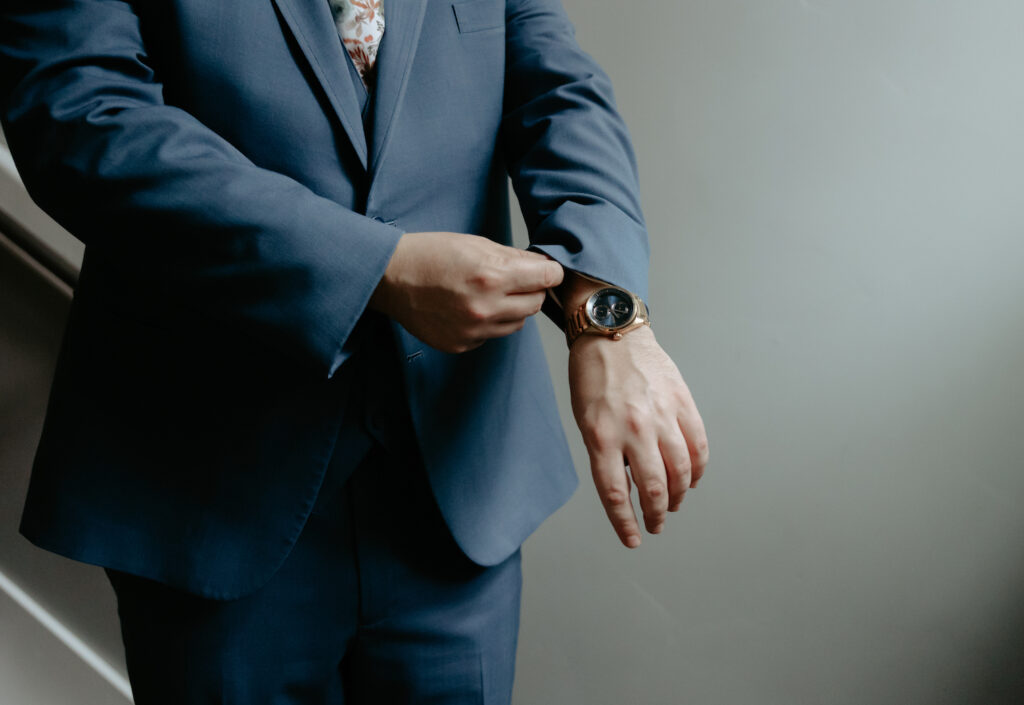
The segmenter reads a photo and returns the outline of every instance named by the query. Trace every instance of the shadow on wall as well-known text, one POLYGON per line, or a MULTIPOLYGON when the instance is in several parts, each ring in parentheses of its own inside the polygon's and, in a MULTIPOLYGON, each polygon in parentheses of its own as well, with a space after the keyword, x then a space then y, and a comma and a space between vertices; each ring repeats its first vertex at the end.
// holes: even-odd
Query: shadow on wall
MULTIPOLYGON (((1001 626, 995 627, 986 625, 984 632, 990 640, 982 647, 988 656, 982 660, 990 665, 986 670, 977 672, 961 687, 962 705, 1017 705, 1024 701, 1024 570, 1018 570, 1018 577, 1010 594, 1016 595, 1017 599, 1007 602, 1013 605, 1012 611, 1004 615, 1001 626)), ((1020 557, 1019 566, 1024 566, 1024 556, 1020 557)))

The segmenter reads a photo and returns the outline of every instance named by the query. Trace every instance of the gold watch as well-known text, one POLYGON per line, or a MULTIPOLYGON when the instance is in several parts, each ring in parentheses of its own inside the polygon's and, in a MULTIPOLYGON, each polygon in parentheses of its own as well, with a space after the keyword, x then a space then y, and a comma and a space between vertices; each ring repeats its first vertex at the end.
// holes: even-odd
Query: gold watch
POLYGON ((583 334, 595 334, 618 340, 626 333, 646 325, 651 326, 649 309, 640 297, 624 289, 612 286, 607 286, 592 293, 586 301, 568 315, 565 330, 567 343, 569 347, 583 334))

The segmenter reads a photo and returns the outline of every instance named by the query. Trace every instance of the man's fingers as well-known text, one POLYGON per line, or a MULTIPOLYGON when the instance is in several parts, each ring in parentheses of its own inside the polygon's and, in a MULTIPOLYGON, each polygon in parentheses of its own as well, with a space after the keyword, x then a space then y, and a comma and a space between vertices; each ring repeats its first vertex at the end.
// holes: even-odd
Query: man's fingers
POLYGON ((668 486, 664 464, 655 436, 636 439, 635 444, 626 448, 626 453, 629 459, 630 471, 637 489, 646 529, 651 533, 660 533, 665 520, 665 515, 669 505, 668 486))
POLYGON ((490 339, 506 336, 522 329, 527 319, 538 312, 545 297, 544 293, 533 293, 529 294, 516 294, 503 297, 502 309, 488 318, 485 322, 480 323, 473 327, 472 332, 466 332, 474 338, 490 339))
POLYGON ((507 264, 507 284, 506 293, 520 293, 541 291, 559 285, 564 277, 564 270, 559 263, 542 255, 522 250, 515 250, 524 254, 508 258, 507 264))
POLYGON ((612 450, 608 452, 591 453, 591 462, 593 477, 598 493, 609 519, 621 542, 629 548, 635 548, 641 544, 641 532, 630 499, 630 487, 629 480, 621 452, 612 450))
POLYGON ((659 445, 668 481, 668 511, 673 512, 678 511, 692 480, 692 469, 690 456, 686 441, 678 424, 671 424, 659 440, 659 445))
POLYGON ((539 312, 546 296, 546 292, 538 291, 537 292, 521 293, 512 294, 505 296, 502 302, 502 311, 494 317, 497 323, 507 323, 519 320, 520 321, 539 312))
POLYGON ((494 323, 487 327, 485 331, 481 334, 488 339, 504 337, 522 329, 525 323, 525 319, 516 320, 502 323, 494 323))
POLYGON ((703 475, 709 460, 709 449, 706 431, 702 420, 695 410, 691 413, 680 412, 678 419, 679 426, 686 441, 691 463, 691 480, 689 486, 694 488, 703 475))
POLYGON ((550 256, 545 253, 516 247, 504 246, 508 255, 513 258, 523 258, 525 259, 555 261, 550 256))

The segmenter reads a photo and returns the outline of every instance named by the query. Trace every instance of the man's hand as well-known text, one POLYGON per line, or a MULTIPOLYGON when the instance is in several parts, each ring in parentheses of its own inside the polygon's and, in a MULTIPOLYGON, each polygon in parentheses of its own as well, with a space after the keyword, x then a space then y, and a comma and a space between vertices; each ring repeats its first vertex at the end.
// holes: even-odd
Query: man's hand
POLYGON ((589 453, 594 481, 603 505, 622 543, 631 549, 640 545, 641 533, 630 499, 630 474, 637 487, 647 532, 660 533, 668 510, 677 512, 687 489, 694 487, 704 472, 709 457, 706 431, 693 399, 675 364, 656 341, 652 330, 646 326, 627 333, 618 342, 598 335, 582 335, 573 343, 569 356, 569 380, 573 411, 589 453))
POLYGON ((368 306, 398 321, 413 335, 428 345, 446 352, 461 353, 477 347, 488 339, 505 336, 521 329, 527 317, 539 313, 547 288, 559 285, 563 277, 562 265, 541 254, 502 245, 480 235, 445 232, 420 232, 402 234, 381 280, 370 299, 368 306))

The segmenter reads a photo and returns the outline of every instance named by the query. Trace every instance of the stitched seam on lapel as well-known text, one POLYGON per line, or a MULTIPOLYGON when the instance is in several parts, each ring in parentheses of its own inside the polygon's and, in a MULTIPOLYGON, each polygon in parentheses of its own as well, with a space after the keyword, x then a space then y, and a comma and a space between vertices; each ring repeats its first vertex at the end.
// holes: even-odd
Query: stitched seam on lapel
MULTIPOLYGON (((403 102, 408 80, 417 49, 428 2, 423 0, 419 4, 419 11, 416 23, 410 33, 407 50, 409 54, 404 66, 402 78, 394 102, 394 106, 389 116, 385 131, 379 142, 380 148, 374 151, 369 169, 371 176, 371 185, 374 177, 383 163, 382 156, 386 153, 393 126, 403 102)), ((374 99, 378 100, 381 91, 377 90, 374 99)), ((375 106, 375 110, 380 108, 379 103, 375 106)), ((378 88, 380 76, 378 72, 378 88)))
MULTIPOLYGON (((320 82, 326 90, 330 92, 329 99, 335 112, 343 123, 347 133, 351 134, 357 132, 354 123, 348 124, 353 118, 342 107, 334 83, 314 52, 304 50, 303 55, 315 65, 314 70, 320 75, 320 82)), ((275 5, 279 11, 290 16, 289 27, 307 47, 312 47, 313 43, 303 31, 299 22, 288 5, 275 1, 275 5)), ((350 138, 349 142, 353 145, 364 169, 368 168, 368 153, 365 136, 361 122, 358 126, 358 134, 364 135, 362 141, 350 138)))

